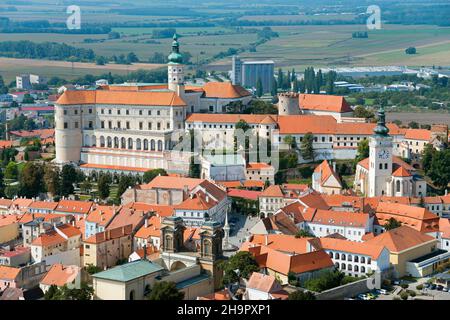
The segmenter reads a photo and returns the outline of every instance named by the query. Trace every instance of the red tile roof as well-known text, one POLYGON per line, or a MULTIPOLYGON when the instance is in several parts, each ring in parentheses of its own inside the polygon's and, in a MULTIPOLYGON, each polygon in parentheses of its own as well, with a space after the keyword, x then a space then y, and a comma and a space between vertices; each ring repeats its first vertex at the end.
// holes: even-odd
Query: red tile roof
POLYGON ((405 139, 413 140, 417 140, 430 141, 431 139, 431 132, 430 130, 422 129, 407 129, 405 135, 405 139))
POLYGON ((15 280, 18 276, 20 272, 21 269, 19 268, 12 267, 0 265, 0 279, 9 281, 11 280, 15 280))
POLYGON ((242 87, 238 85, 234 85, 230 82, 207 82, 202 88, 205 93, 205 97, 209 98, 213 98, 232 99, 245 97, 251 95, 251 93, 242 87))
POLYGON ((93 202, 88 201, 66 200, 61 200, 55 210, 56 211, 68 213, 79 214, 88 214, 93 204, 93 202))
POLYGON ((229 189, 228 192, 228 196, 231 197, 241 198, 251 200, 257 200, 261 193, 260 191, 255 191, 240 189, 229 189))
POLYGON ((130 92, 130 90, 117 91, 115 90, 66 90, 62 96, 56 101, 56 104, 61 105, 72 105, 95 104, 129 105, 154 106, 186 106, 186 103, 175 92, 169 91, 138 91, 130 92))
POLYGON ((124 237, 129 236, 132 234, 133 226, 130 224, 125 226, 111 229, 101 232, 95 234, 84 240, 84 243, 97 244, 116 239, 124 237))
POLYGON ((422 245, 422 244, 429 243, 433 241, 437 242, 437 240, 431 236, 427 235, 407 226, 402 226, 383 233, 365 242, 367 244, 378 245, 386 247, 389 251, 394 253, 398 253, 411 248, 422 245))
POLYGON ((324 95, 318 94, 299 94, 299 100, 300 108, 303 109, 320 111, 337 112, 342 113, 349 112, 353 111, 343 96, 324 95))
POLYGON ((40 283, 46 285, 55 285, 61 287, 67 284, 73 283, 81 271, 80 267, 72 265, 68 266, 65 266, 61 264, 54 264, 43 278, 40 283))

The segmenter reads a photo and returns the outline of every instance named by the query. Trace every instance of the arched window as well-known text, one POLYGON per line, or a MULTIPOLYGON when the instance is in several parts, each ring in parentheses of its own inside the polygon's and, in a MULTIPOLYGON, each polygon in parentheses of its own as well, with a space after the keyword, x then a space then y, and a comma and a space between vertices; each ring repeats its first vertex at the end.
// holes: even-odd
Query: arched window
POLYGON ((144 289, 144 296, 146 296, 151 292, 151 288, 150 284, 147 284, 144 289))
POLYGON ((330 258, 333 258, 333 252, 330 252, 329 254, 330 258))
POLYGON ((105 147, 105 139, 102 135, 100 138, 100 147, 103 147, 101 148, 105 147))
POLYGON ((335 259, 339 259, 340 257, 339 253, 335 253, 335 259))
POLYGON ((133 142, 132 138, 128 138, 128 149, 131 149, 129 150, 133 149, 133 142))
POLYGON ((396 182, 396 192, 400 192, 400 182, 398 179, 396 182))
POLYGON ((171 235, 166 235, 165 238, 165 249, 168 250, 173 250, 173 246, 172 237, 171 235))
POLYGON ((359 271, 359 268, 356 264, 354 267, 354 271, 357 272, 359 271))
POLYGON ((354 256, 354 262, 359 262, 359 257, 358 256, 354 256))
POLYGON ((150 146, 152 151, 155 151, 155 140, 152 139, 150 145, 152 146, 150 146))
POLYGON ((111 137, 107 137, 107 146, 108 148, 112 148, 112 138, 111 137))
POLYGON ((341 263, 341 269, 344 270, 346 269, 346 267, 345 263, 341 263))
POLYGON ((139 137, 136 141, 136 150, 141 150, 141 140, 139 137))
POLYGON ((121 139, 121 147, 122 149, 126 149, 126 140, 123 136, 121 139))
POLYGON ((97 144, 96 137, 94 134, 91 138, 91 144, 94 148, 97 144))
POLYGON ((135 298, 135 291, 133 290, 131 290, 129 294, 129 300, 134 300, 135 298))
POLYGON ((346 260, 346 255, 344 254, 342 254, 341 257, 342 260, 346 260))
POLYGON ((203 247, 204 254, 205 256, 209 256, 212 255, 212 246, 211 241, 207 240, 204 240, 203 247))
POLYGON ((84 138, 84 146, 89 147, 90 145, 91 144, 89 135, 85 135, 84 138))
POLYGON ((143 142, 143 150, 148 150, 149 148, 148 140, 146 139, 144 139, 143 142))
POLYGON ((158 151, 162 151, 163 149, 163 143, 160 139, 158 142, 158 151))
POLYGON ((350 264, 348 264, 348 270, 351 271, 352 271, 352 265, 350 264))
POLYGON ((361 266, 361 273, 365 273, 365 267, 363 266, 361 266))
POLYGON ((349 254, 347 257, 348 262, 349 261, 352 261, 352 256, 349 254))
POLYGON ((365 257, 361 257, 361 263, 365 263, 365 257))
POLYGON ((114 139, 114 148, 117 148, 115 149, 119 148, 119 139, 120 138, 116 137, 114 139))

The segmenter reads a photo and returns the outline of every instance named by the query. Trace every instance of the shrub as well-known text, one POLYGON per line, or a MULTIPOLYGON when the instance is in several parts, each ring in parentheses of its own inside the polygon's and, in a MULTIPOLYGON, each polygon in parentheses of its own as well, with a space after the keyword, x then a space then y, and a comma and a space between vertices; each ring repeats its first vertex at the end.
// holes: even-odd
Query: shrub
POLYGON ((400 285, 403 289, 405 289, 409 287, 409 285, 408 284, 404 284, 404 283, 400 285))
POLYGON ((407 292, 403 292, 400 294, 400 298, 403 300, 407 300, 409 295, 408 294, 407 292))
POLYGON ((422 285, 417 285, 416 288, 418 290, 422 290, 423 289, 423 285, 421 284, 422 285))
POLYGON ((413 290, 408 290, 407 292, 411 297, 415 297, 417 295, 415 291, 413 290))

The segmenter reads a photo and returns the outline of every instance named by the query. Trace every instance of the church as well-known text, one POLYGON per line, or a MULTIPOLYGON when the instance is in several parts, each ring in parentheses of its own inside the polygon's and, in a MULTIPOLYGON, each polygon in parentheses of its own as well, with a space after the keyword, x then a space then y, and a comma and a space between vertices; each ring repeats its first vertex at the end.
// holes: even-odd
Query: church
POLYGON ((427 185, 424 179, 418 175, 416 169, 398 157, 393 156, 393 139, 389 134, 389 129, 385 123, 385 111, 381 107, 378 113, 378 123, 374 130, 374 134, 369 138, 369 157, 361 161, 357 164, 354 185, 354 190, 368 197, 389 196, 401 197, 405 196, 410 197, 425 197, 427 185))

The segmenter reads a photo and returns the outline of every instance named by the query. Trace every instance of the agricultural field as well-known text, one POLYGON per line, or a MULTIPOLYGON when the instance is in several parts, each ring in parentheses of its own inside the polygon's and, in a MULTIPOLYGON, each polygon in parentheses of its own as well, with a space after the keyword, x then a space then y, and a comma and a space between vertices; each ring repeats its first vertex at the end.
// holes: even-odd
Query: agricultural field
POLYGON ((407 125, 412 121, 416 122, 423 125, 428 124, 428 125, 439 124, 446 124, 450 126, 450 113, 445 113, 441 112, 425 112, 421 113, 407 112, 387 112, 386 117, 387 121, 391 122, 395 120, 401 121, 403 125, 407 125))

